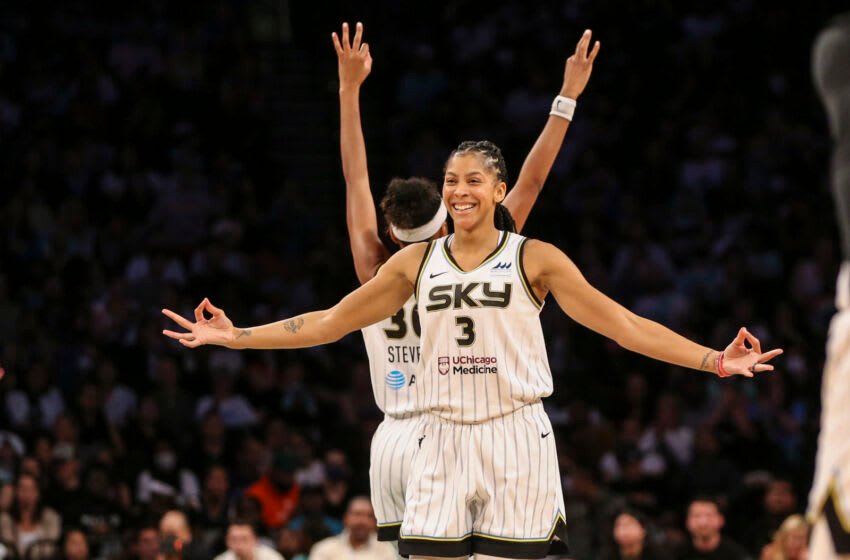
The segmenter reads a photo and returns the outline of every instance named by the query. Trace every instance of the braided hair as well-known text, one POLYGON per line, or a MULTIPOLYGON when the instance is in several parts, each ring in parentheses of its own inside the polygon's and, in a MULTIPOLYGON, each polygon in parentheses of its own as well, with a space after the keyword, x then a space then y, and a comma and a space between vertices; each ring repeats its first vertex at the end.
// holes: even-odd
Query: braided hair
MULTIPOLYGON (((498 181, 508 183, 508 175, 506 163, 499 147, 487 140, 478 141, 464 141, 450 154, 449 159, 459 155, 475 154, 479 156, 486 167, 495 173, 498 181)), ((509 210, 501 202, 496 204, 494 219, 494 224, 497 229, 516 233, 516 224, 509 210)))

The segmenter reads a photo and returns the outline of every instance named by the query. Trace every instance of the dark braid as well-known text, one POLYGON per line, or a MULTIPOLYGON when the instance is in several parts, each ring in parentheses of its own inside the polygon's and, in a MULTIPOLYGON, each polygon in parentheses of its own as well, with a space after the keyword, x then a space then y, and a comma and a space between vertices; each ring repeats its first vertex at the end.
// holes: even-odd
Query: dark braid
POLYGON ((495 208, 494 223, 496 229, 513 233, 517 233, 515 221, 508 208, 501 203, 498 203, 495 208))
MULTIPOLYGON (((450 154, 449 159, 458 155, 478 154, 487 168, 491 169, 496 175, 498 181, 508 183, 508 174, 505 160, 499 147, 489 141, 482 140, 480 141, 464 141, 450 154)), ((509 210, 503 204, 498 203, 495 210, 494 225, 498 230, 516 232, 516 224, 509 210)))

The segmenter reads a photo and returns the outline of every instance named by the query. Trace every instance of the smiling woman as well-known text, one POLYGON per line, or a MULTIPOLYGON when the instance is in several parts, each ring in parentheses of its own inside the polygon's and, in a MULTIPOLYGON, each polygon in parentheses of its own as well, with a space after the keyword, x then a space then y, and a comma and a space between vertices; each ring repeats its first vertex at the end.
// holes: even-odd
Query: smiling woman
POLYGON ((400 532, 400 551, 414 558, 422 556, 465 557, 472 553, 503 557, 544 556, 553 541, 566 540, 564 512, 555 440, 541 401, 552 392, 552 381, 538 313, 549 291, 568 316, 626 348, 669 363, 726 376, 736 374, 748 377, 774 368, 766 362, 783 352, 778 349, 762 353, 760 342, 743 327, 723 352, 699 345, 654 322, 635 315, 591 286, 565 254, 551 245, 496 228, 495 213, 506 191, 498 160, 489 157, 495 150, 466 150, 452 155, 447 162, 442 199, 455 223, 454 235, 408 246, 389 258, 373 278, 331 308, 248 329, 235 328, 225 314, 205 299, 196 310, 194 323, 168 310, 163 311, 190 333, 164 332, 188 348, 212 343, 233 348, 293 348, 333 342, 346 334, 393 315, 411 295, 416 294, 421 332, 420 359, 412 392, 417 411, 421 414, 400 532), (463 365, 486 363, 485 367, 463 365))
MULTIPOLYGON (((725 376, 749 376, 774 369, 766 362, 783 352, 778 349, 762 353, 760 342, 743 327, 723 352, 699 345, 654 322, 635 315, 591 286, 570 259, 555 246, 512 233, 511 224, 496 220, 507 191, 505 165, 499 149, 489 142, 462 143, 446 162, 442 199, 455 225, 454 235, 406 246, 383 263, 372 278, 333 307, 258 327, 238 328, 206 298, 196 309, 194 323, 167 309, 164 313, 190 332, 163 331, 186 347, 215 344, 233 348, 293 348, 324 344, 396 314, 413 294, 416 298, 421 337, 416 382, 408 385, 417 415, 415 455, 410 470, 400 531, 400 552, 415 559, 424 557, 467 558, 470 554, 509 558, 541 557, 566 540, 563 498, 555 439, 541 401, 554 389, 538 313, 550 291, 563 311, 578 322, 633 351, 669 363, 725 376)), ((571 58, 588 63, 598 52, 598 43, 590 50, 590 31, 586 31, 571 58)), ((390 376, 386 382, 398 385, 401 376, 390 376)), ((561 107, 554 107, 555 118, 563 118, 561 107)))

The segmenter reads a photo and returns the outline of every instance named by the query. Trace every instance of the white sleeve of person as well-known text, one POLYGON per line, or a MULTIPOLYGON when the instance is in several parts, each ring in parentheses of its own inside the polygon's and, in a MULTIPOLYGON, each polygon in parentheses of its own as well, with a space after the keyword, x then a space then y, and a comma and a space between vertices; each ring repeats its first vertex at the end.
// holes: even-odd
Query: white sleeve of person
POLYGON ((550 114, 551 115, 563 118, 569 121, 573 119, 576 106, 576 100, 564 96, 558 95, 554 100, 551 107, 550 114))

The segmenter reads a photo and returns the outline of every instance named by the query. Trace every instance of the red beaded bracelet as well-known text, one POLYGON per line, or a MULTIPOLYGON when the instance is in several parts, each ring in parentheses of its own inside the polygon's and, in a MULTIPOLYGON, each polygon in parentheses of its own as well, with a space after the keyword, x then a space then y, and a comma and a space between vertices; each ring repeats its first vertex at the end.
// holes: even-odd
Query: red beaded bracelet
POLYGON ((728 372, 724 369, 723 364, 724 352, 720 352, 717 356, 715 362, 716 363, 717 375, 722 378, 728 377, 732 375, 732 374, 728 372))

